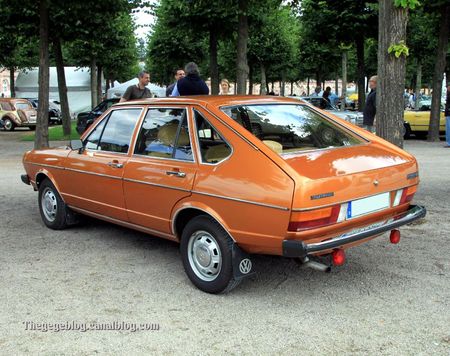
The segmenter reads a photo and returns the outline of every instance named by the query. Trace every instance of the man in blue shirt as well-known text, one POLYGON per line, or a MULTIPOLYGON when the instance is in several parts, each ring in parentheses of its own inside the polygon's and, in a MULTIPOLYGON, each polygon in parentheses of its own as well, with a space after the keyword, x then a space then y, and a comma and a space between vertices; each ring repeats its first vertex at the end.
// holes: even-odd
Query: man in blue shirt
POLYGON ((186 76, 178 80, 172 92, 172 96, 198 95, 209 95, 209 89, 205 82, 200 78, 198 66, 195 63, 191 62, 185 65, 185 70, 186 76))

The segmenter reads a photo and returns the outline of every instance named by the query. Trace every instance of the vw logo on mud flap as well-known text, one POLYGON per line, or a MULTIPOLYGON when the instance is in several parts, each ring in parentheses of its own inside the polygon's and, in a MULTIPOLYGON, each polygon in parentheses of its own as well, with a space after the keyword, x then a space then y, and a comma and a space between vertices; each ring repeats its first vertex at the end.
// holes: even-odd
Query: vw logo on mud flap
POLYGON ((252 267, 252 263, 250 259, 246 258, 242 260, 241 261, 239 265, 239 269, 242 274, 247 274, 251 271, 252 267))

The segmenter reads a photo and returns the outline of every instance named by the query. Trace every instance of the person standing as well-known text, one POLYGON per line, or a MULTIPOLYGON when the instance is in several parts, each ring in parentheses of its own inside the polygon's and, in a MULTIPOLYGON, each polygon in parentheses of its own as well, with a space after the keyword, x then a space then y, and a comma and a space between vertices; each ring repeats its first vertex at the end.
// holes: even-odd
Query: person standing
POLYGON ((330 102, 331 88, 332 87, 327 86, 325 91, 323 92, 322 97, 329 102, 330 102))
POLYGON ((209 89, 205 82, 201 79, 198 67, 194 62, 189 62, 185 67, 186 76, 178 81, 175 86, 172 92, 172 96, 200 95, 209 95, 209 89))
POLYGON ((183 69, 179 68, 174 73, 175 82, 168 86, 166 90, 166 97, 167 97, 171 96, 174 88, 178 80, 185 77, 185 72, 183 69))
POLYGON ((140 99, 147 98, 151 98, 152 96, 150 89, 146 88, 150 81, 150 76, 149 72, 145 71, 141 71, 138 75, 138 80, 139 80, 138 84, 129 86, 121 98, 119 102, 124 102, 130 100, 140 99))
POLYGON ((374 130, 374 123, 376 112, 376 94, 377 80, 377 76, 372 76, 369 81, 369 87, 371 90, 366 99, 366 103, 363 112, 363 128, 371 132, 375 131, 374 130))
POLYGON ((444 114, 446 118, 446 138, 447 144, 450 148, 450 83, 447 87, 446 99, 445 110, 444 114))
POLYGON ((322 91, 320 86, 317 86, 314 91, 315 92, 311 94, 311 97, 317 97, 321 96, 321 91, 322 91))
POLYGON ((226 79, 222 79, 220 83, 220 85, 221 91, 219 95, 229 95, 230 87, 229 81, 226 79))

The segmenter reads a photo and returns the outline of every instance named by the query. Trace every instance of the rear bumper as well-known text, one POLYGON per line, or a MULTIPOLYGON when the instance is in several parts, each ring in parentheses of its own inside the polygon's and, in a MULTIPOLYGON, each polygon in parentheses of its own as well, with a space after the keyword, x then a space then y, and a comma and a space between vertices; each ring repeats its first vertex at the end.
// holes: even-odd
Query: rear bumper
POLYGON ((294 240, 284 240, 282 244, 283 256, 288 257, 298 257, 303 258, 309 255, 332 249, 338 248, 344 245, 360 241, 370 237, 375 236, 390 230, 394 229, 418 219, 423 218, 426 214, 426 209, 422 206, 412 205, 408 210, 393 217, 385 221, 378 222, 365 227, 359 228, 344 234, 332 238, 322 242, 307 244, 302 241, 294 240))

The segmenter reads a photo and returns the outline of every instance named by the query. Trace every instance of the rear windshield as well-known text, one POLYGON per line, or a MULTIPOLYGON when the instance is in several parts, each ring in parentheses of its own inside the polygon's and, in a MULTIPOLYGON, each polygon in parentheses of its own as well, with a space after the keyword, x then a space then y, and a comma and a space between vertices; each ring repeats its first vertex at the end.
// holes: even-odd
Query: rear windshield
POLYGON ((310 108, 304 105, 278 104, 267 104, 265 105, 247 105, 228 107, 222 108, 222 111, 249 131, 255 136, 261 140, 274 151, 281 154, 305 150, 321 149, 362 144, 363 140, 331 121, 326 119, 310 108))

